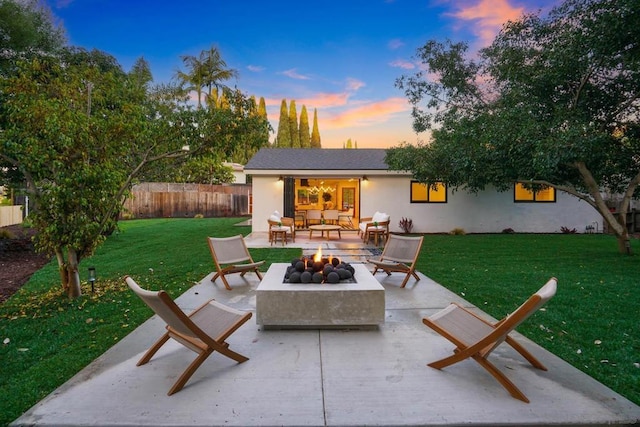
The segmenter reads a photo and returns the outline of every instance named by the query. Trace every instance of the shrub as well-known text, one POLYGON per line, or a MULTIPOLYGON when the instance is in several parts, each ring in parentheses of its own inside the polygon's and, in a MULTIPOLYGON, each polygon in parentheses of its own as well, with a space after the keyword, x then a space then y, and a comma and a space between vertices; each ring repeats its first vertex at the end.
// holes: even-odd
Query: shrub
POLYGON ((506 228, 502 230, 502 233, 507 234, 513 234, 516 232, 511 228, 506 228))
POLYGON ((575 228, 571 229, 568 228, 563 226, 561 228, 561 232, 564 234, 574 234, 578 231, 575 228))
POLYGON ((413 223, 411 219, 402 217, 399 223, 399 227, 405 232, 403 233, 409 233, 412 231, 413 227, 413 223))
POLYGON ((196 219, 200 219, 204 218, 204 215, 202 214, 197 214, 193 217, 196 219))
POLYGON ((464 230, 465 229, 459 228, 455 228, 449 232, 451 233, 449 234, 454 235, 464 235, 466 234, 464 230))

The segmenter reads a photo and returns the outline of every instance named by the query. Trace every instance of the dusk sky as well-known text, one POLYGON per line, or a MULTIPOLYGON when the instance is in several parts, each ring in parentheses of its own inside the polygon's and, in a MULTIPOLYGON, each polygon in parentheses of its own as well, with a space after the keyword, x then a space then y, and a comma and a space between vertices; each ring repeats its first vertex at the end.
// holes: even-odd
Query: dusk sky
POLYGON ((299 117, 303 104, 307 109, 311 126, 316 108, 323 148, 339 148, 349 139, 357 142, 359 148, 383 148, 427 139, 427 135, 413 133, 408 99, 394 85, 396 78, 417 72, 416 50, 431 39, 469 42, 472 51, 489 44, 504 22, 518 18, 524 13, 541 11, 545 13, 561 0, 321 0, 317 2, 245 0, 45 0, 66 29, 69 44, 90 49, 96 48, 113 55, 127 72, 137 58, 143 57, 150 63, 155 83, 170 82, 178 69, 184 70, 180 55, 198 56, 201 51, 216 45, 228 67, 238 70, 238 78, 225 83, 247 94, 265 98, 270 121, 276 133, 282 99, 295 100, 299 117))

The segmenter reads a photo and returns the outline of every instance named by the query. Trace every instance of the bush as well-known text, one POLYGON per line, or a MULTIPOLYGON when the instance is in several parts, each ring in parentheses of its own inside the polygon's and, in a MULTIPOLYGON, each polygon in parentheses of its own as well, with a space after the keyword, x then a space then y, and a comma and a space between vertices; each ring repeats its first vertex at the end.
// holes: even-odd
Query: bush
POLYGON ((513 234, 516 232, 511 228, 506 228, 502 230, 502 233, 507 234, 513 234))
POLYGON ((411 232, 413 228, 413 223, 411 219, 402 217, 399 223, 399 227, 405 232, 403 233, 411 233, 411 232))
POLYGON ((563 226, 561 228, 561 232, 564 234, 574 234, 578 231, 575 228, 571 229, 568 228, 563 226))
POLYGON ((449 232, 451 233, 449 234, 454 235, 464 235, 467 233, 461 228, 455 228, 449 232))

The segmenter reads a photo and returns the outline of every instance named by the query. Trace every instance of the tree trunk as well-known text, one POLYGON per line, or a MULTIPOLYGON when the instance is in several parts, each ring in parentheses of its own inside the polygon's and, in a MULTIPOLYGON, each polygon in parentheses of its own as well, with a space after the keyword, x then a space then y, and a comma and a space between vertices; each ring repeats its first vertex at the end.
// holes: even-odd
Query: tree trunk
POLYGON ((78 269, 78 259, 76 251, 68 247, 67 273, 69 282, 68 285, 68 296, 71 298, 75 298, 79 297, 83 293, 81 292, 80 279, 78 269))
POLYGON ((621 254, 626 254, 631 255, 632 253, 630 242, 630 238, 626 224, 626 210, 623 206, 617 216, 612 213, 609 209, 601 210, 600 211, 604 219, 617 238, 618 249, 621 254))
POLYGON ((58 264, 58 268, 62 287, 63 290, 68 293, 69 279, 66 265, 63 253, 61 248, 56 248, 55 253, 58 264))

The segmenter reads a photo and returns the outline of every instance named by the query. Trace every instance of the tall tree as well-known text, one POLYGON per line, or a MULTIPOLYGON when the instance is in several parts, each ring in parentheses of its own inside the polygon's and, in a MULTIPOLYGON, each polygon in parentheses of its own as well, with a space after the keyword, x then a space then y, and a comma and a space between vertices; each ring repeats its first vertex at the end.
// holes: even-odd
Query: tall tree
POLYGON ((311 148, 310 136, 310 132, 308 116, 307 110, 305 105, 303 105, 301 110, 300 119, 299 132, 300 146, 303 148, 311 148))
POLYGON ((31 57, 35 55, 57 52, 65 46, 66 40, 64 28, 56 22, 50 10, 45 3, 37 0, 1 0, 0 5, 0 75, 4 75, 14 67, 18 59, 31 57))
POLYGON ((113 57, 96 51, 71 50, 60 57, 44 57, 18 63, 15 75, 0 80, 0 119, 3 130, 0 134, 0 158, 17 168, 29 183, 29 188, 38 208, 32 213, 32 220, 38 231, 36 244, 38 249, 56 255, 62 284, 71 297, 81 295, 79 268, 80 261, 91 254, 104 238, 104 233, 113 223, 134 178, 155 162, 195 155, 213 147, 224 159, 233 156, 240 138, 266 123, 248 114, 248 101, 240 96, 231 98, 232 108, 210 110, 198 109, 163 98, 171 91, 164 91, 158 96, 149 96, 124 73, 113 57))
POLYGON ((318 126, 317 109, 314 109, 313 127, 311 135, 311 147, 314 148, 321 148, 321 139, 318 126))
POLYGON ((413 105, 414 130, 433 129, 433 141, 428 145, 396 147, 387 153, 387 162, 393 169, 413 170, 414 178, 424 182, 445 181, 451 186, 477 191, 490 184, 501 190, 511 189, 514 182, 522 182, 534 191, 541 186, 549 186, 583 200, 599 212, 617 237, 620 252, 630 252, 629 237, 625 222, 631 198, 638 193, 640 178, 640 10, 636 0, 568 0, 545 17, 526 15, 514 22, 507 23, 489 47, 481 50, 477 60, 466 59, 467 46, 463 43, 430 41, 417 51, 424 70, 413 76, 402 76, 395 84, 404 91, 413 105), (604 198, 606 194, 620 195, 617 215, 611 212, 604 198))
POLYGON ((142 56, 136 60, 129 73, 130 78, 134 83, 138 84, 140 88, 146 91, 149 87, 149 85, 153 82, 153 78, 149 63, 142 56))
POLYGON ((208 98, 213 97, 213 88, 217 89, 225 87, 221 82, 237 76, 237 71, 233 69, 227 68, 227 64, 222 58, 219 51, 216 47, 212 46, 208 51, 201 51, 198 57, 187 55, 180 56, 187 71, 177 70, 176 76, 181 85, 185 85, 188 90, 196 92, 198 108, 202 108, 202 96, 206 88, 208 98))
POLYGON ((276 139, 275 146, 281 148, 292 147, 291 140, 290 122, 287 108, 286 99, 283 99, 281 104, 279 121, 276 139))
POLYGON ((289 108, 289 122, 291 137, 291 147, 296 148, 301 148, 297 116, 297 110, 295 100, 291 100, 289 108))

